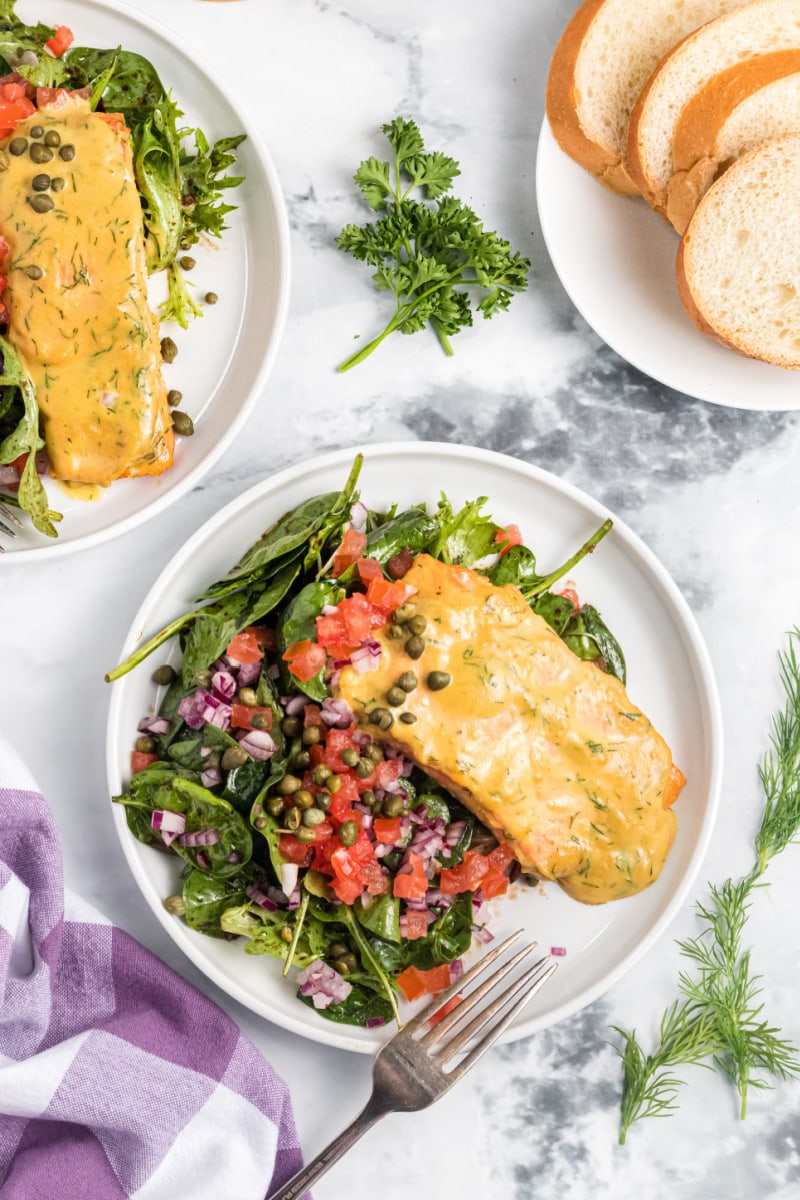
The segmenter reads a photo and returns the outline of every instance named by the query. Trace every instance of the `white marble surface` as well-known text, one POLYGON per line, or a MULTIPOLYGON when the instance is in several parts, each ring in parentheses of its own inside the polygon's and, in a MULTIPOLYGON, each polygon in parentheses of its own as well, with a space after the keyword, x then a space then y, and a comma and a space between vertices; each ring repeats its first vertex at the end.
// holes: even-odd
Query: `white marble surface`
MULTIPOLYGON (((132 885, 112 827, 104 776, 104 730, 109 688, 102 681, 143 594, 179 545, 220 505, 279 466, 355 440, 440 439, 498 449, 553 470, 599 497, 629 522, 671 570, 699 619, 718 673, 728 744, 720 821, 701 878, 718 881, 747 869, 761 802, 756 769, 780 695, 775 661, 786 631, 800 620, 800 542, 793 532, 800 502, 800 421, 796 415, 739 412, 690 400, 654 384, 615 357, 578 318, 553 274, 538 229, 534 192, 534 160, 548 58, 575 2, 484 0, 242 0, 226 5, 194 0, 136 0, 134 7, 170 23, 214 66, 259 123, 282 178, 292 226, 293 294, 279 361, 242 436, 201 486, 165 514, 116 542, 50 563, 0 566, 0 651, 3 729, 24 755, 52 804, 62 834, 67 882, 226 1007, 290 1082, 305 1153, 318 1151, 366 1098, 370 1066, 364 1058, 305 1042, 248 1014, 201 977, 170 943, 132 885), (419 119, 432 147, 444 147, 462 163, 458 192, 533 260, 530 289, 507 314, 457 337, 455 358, 445 359, 432 337, 398 338, 345 377, 333 373, 357 334, 378 328, 378 304, 366 271, 335 249, 332 239, 345 221, 363 216, 349 179, 360 158, 383 150, 375 129, 398 112, 419 119)), ((492 1053, 464 1084, 426 1115, 389 1118, 316 1188, 317 1200, 429 1197, 518 1200, 561 1193, 601 1200, 623 1193, 679 1200, 741 1200, 800 1196, 800 1084, 752 1095, 747 1122, 738 1122, 731 1090, 719 1077, 695 1070, 674 1119, 640 1124, 622 1149, 616 1144, 620 1073, 609 1026, 635 1026, 647 1040, 673 991, 680 959, 673 940, 696 929, 690 903, 669 932, 628 977, 587 1010, 547 1033, 492 1053)), ((800 944, 796 879, 800 850, 790 849, 769 873, 770 887, 758 894, 749 929, 770 1019, 800 1043, 796 993, 800 944)))

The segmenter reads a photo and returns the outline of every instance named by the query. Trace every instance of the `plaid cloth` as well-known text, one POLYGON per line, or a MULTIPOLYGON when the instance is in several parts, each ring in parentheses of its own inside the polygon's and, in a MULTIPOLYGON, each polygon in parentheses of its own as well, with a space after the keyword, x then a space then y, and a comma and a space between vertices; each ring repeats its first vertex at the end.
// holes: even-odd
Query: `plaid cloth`
POLYGON ((0 739, 0 1197, 4 1200, 137 1200, 259 1200, 298 1170, 301 1160, 287 1087, 220 1009, 129 936, 63 889, 60 848, 50 811, 21 762, 0 739))

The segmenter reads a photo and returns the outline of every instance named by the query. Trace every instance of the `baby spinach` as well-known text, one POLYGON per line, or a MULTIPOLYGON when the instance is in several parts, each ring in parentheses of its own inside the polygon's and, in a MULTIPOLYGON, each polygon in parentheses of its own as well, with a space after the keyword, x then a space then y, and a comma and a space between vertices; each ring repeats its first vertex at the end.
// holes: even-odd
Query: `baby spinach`
POLYGON ((188 925, 197 931, 218 937, 225 937, 220 922, 222 915, 228 908, 246 903, 245 889, 248 883, 247 877, 238 874, 228 878, 221 878, 204 871, 192 870, 184 882, 182 895, 185 906, 185 918, 188 925))
POLYGON ((444 911, 429 928, 427 936, 405 943, 405 962, 423 971, 438 965, 455 961, 469 950, 472 940, 473 913, 471 893, 467 892, 458 896, 452 906, 444 911))
MULTIPOLYGON (((19 356, 5 337, 0 336, 0 353, 2 357, 2 370, 0 374, 0 387, 15 390, 20 402, 13 406, 17 424, 10 424, 6 416, 0 427, 0 433, 5 431, 0 442, 0 464, 8 465, 22 455, 27 455, 22 471, 17 494, 20 507, 30 515, 35 527, 48 536, 56 538, 57 534, 50 516, 46 494, 36 469, 36 453, 46 445, 40 431, 40 417, 34 386, 19 356)), ((8 403, 7 413, 11 412, 12 404, 8 403)))
MULTIPOLYGON (((429 515, 421 508, 411 508, 394 517, 367 534, 367 541, 363 556, 376 560, 384 565, 393 557, 408 548, 415 555, 424 551, 429 547, 440 531, 440 524, 437 517, 429 515)), ((353 566, 347 568, 340 577, 342 582, 350 583, 357 578, 357 569, 353 566)))
MULTIPOLYGON (((280 616, 277 627, 279 647, 282 653, 292 643, 305 640, 316 640, 316 620, 326 605, 336 605, 345 593, 336 581, 325 579, 310 582, 294 596, 280 616)), ((310 680, 300 680, 291 675, 290 682, 310 698, 321 702, 328 694, 328 689, 324 681, 325 665, 310 680)))
MULTIPOLYGON (((363 982, 351 982, 351 991, 346 999, 322 1009, 314 1010, 323 1018, 333 1022, 364 1027, 370 1021, 380 1019, 387 1023, 392 1021, 393 1017, 392 1007, 384 997, 374 991, 363 982)), ((313 1007, 313 997, 302 995, 299 988, 296 996, 309 1007, 313 1007)))
POLYGON ((617 677, 624 684, 626 680, 626 666, 624 656, 619 644, 603 621, 596 609, 588 604, 576 611, 566 627, 562 635, 564 641, 579 658, 590 661, 596 661, 609 673, 617 677))
POLYGON ((401 942, 399 918, 399 900, 390 894, 371 898, 365 902, 363 897, 358 898, 353 907, 356 918, 363 928, 386 940, 397 943, 401 942))

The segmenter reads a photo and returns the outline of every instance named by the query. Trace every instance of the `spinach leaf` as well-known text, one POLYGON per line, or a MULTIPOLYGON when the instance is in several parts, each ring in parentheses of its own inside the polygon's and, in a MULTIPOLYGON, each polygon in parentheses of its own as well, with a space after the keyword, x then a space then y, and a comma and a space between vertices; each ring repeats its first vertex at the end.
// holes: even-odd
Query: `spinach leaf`
POLYGON ((148 116, 167 99, 167 94, 153 65, 141 55, 121 49, 99 49, 75 46, 66 52, 64 58, 74 87, 94 86, 110 72, 98 99, 102 101, 106 110, 122 114, 128 126, 133 129, 147 120, 148 116))
POLYGON ((228 908, 246 903, 245 888, 248 882, 245 876, 236 875, 229 878, 220 878, 203 871, 192 870, 185 881, 182 894, 186 910, 185 917, 187 923, 190 927, 203 933, 218 937, 225 937, 220 922, 221 916, 228 908))
POLYGON ((5 337, 0 336, 0 352, 2 356, 2 372, 0 376, 0 386, 18 389, 22 399, 22 411, 17 426, 0 441, 0 464, 9 464, 23 454, 27 454, 20 480, 17 496, 21 508, 28 512, 36 528, 47 536, 56 537, 57 533, 49 515, 49 507, 45 491, 36 468, 36 454, 45 444, 39 430, 39 409, 33 384, 17 353, 5 337))
POLYGON ((415 966, 422 971, 438 965, 455 961, 469 950, 472 940, 473 911, 471 892, 460 894, 451 907, 444 911, 430 927, 426 937, 406 943, 406 964, 415 966))
POLYGON ((270 761, 250 760, 228 772, 222 794, 242 816, 249 817, 253 805, 263 788, 270 771, 270 761))
MULTIPOLYGON (((316 619, 326 605, 335 605, 344 595, 343 589, 333 580, 324 579, 313 581, 305 586, 290 602, 279 618, 277 630, 279 647, 282 653, 292 643, 305 640, 316 640, 316 619)), ((328 695, 328 689, 324 681, 325 664, 310 680, 301 680, 291 676, 292 685, 314 700, 321 701, 328 695)))
MULTIPOLYGON (((317 1014, 327 1020, 339 1023, 364 1027, 370 1021, 379 1018, 388 1023, 393 1019, 392 1007, 383 997, 361 983, 352 982, 351 991, 345 1000, 322 1009, 315 1010, 317 1014)), ((313 997, 303 996, 298 988, 297 996, 306 1006, 313 1007, 313 997)))
POLYGON ((496 564, 484 572, 491 582, 497 586, 503 586, 510 583, 523 588, 525 584, 538 582, 539 577, 536 572, 536 560, 533 552, 523 545, 514 545, 499 558, 496 564))
POLYGON ((449 805, 446 799, 439 793, 424 792, 418 796, 412 807, 418 810, 424 808, 426 811, 425 815, 432 820, 439 818, 449 824, 451 819, 449 805))
MULTIPOLYGON (((440 524, 437 517, 428 515, 423 508, 411 508, 394 517, 367 534, 367 541, 363 556, 377 560, 383 565, 406 548, 412 551, 415 555, 422 552, 428 548, 440 532, 440 524)), ((357 568, 353 565, 345 570, 340 577, 341 581, 349 584, 357 578, 357 568)))
POLYGON ((342 905, 342 922, 346 927, 358 950, 364 971, 375 979, 389 1004, 394 1017, 399 1027, 401 1023, 394 990, 394 983, 389 977, 374 954, 369 937, 361 928, 350 908, 346 905, 342 905))
POLYGON ((166 752, 169 759, 197 776, 204 770, 204 760, 200 753, 202 746, 202 740, 199 734, 176 740, 171 743, 166 752))
POLYGON ((390 942, 400 943, 399 906, 399 901, 395 896, 387 895, 372 898, 365 903, 363 897, 359 897, 353 907, 356 918, 363 928, 390 942))
POLYGON ((584 605, 574 615, 564 630, 563 639, 578 657, 590 661, 597 661, 606 671, 619 679, 624 684, 626 680, 626 666, 624 656, 619 644, 605 624, 596 609, 590 605, 584 605))
POLYGON ((563 637, 565 631, 575 612, 574 604, 571 599, 559 596, 551 592, 545 592, 536 598, 531 605, 533 611, 547 622, 559 636, 563 637))

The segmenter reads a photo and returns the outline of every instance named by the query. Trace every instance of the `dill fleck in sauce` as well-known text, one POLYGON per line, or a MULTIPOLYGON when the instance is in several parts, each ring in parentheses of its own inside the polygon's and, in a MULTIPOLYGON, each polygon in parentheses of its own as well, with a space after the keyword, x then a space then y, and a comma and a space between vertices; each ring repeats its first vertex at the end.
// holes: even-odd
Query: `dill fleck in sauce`
POLYGON ((103 487, 120 477, 159 474, 172 463, 173 437, 161 368, 158 321, 148 306, 140 198, 136 187, 128 133, 91 112, 86 100, 73 97, 64 107, 43 108, 17 126, 12 136, 29 140, 24 154, 8 156, 8 168, 0 173, 0 232, 10 247, 6 266, 9 282, 4 298, 9 310, 9 339, 20 355, 35 386, 54 478, 103 487), (74 156, 66 161, 56 146, 47 162, 31 161, 30 146, 43 144, 42 138, 31 140, 30 131, 36 124, 59 135, 61 147, 74 147, 74 156), (52 185, 37 191, 32 188, 34 177, 48 175, 52 185), (30 201, 49 196, 53 207, 41 212, 30 201))
MULTIPOLYGON (((556 880, 567 893, 584 903, 597 904, 634 894, 655 881, 675 836, 676 818, 663 797, 676 795, 670 747, 629 700, 622 682, 575 656, 542 618, 533 613, 515 586, 497 587, 476 572, 420 555, 403 580, 419 590, 412 598, 415 612, 425 617, 430 635, 416 669, 423 679, 431 671, 448 672, 453 682, 441 692, 418 686, 402 705, 418 719, 408 726, 397 719, 388 734, 369 726, 370 734, 390 740, 473 811, 502 840, 508 841, 522 865, 543 879, 556 880)), ((382 655, 377 669, 361 675, 349 666, 341 671, 338 692, 362 721, 410 664, 401 643, 386 632, 379 634, 382 655)))

